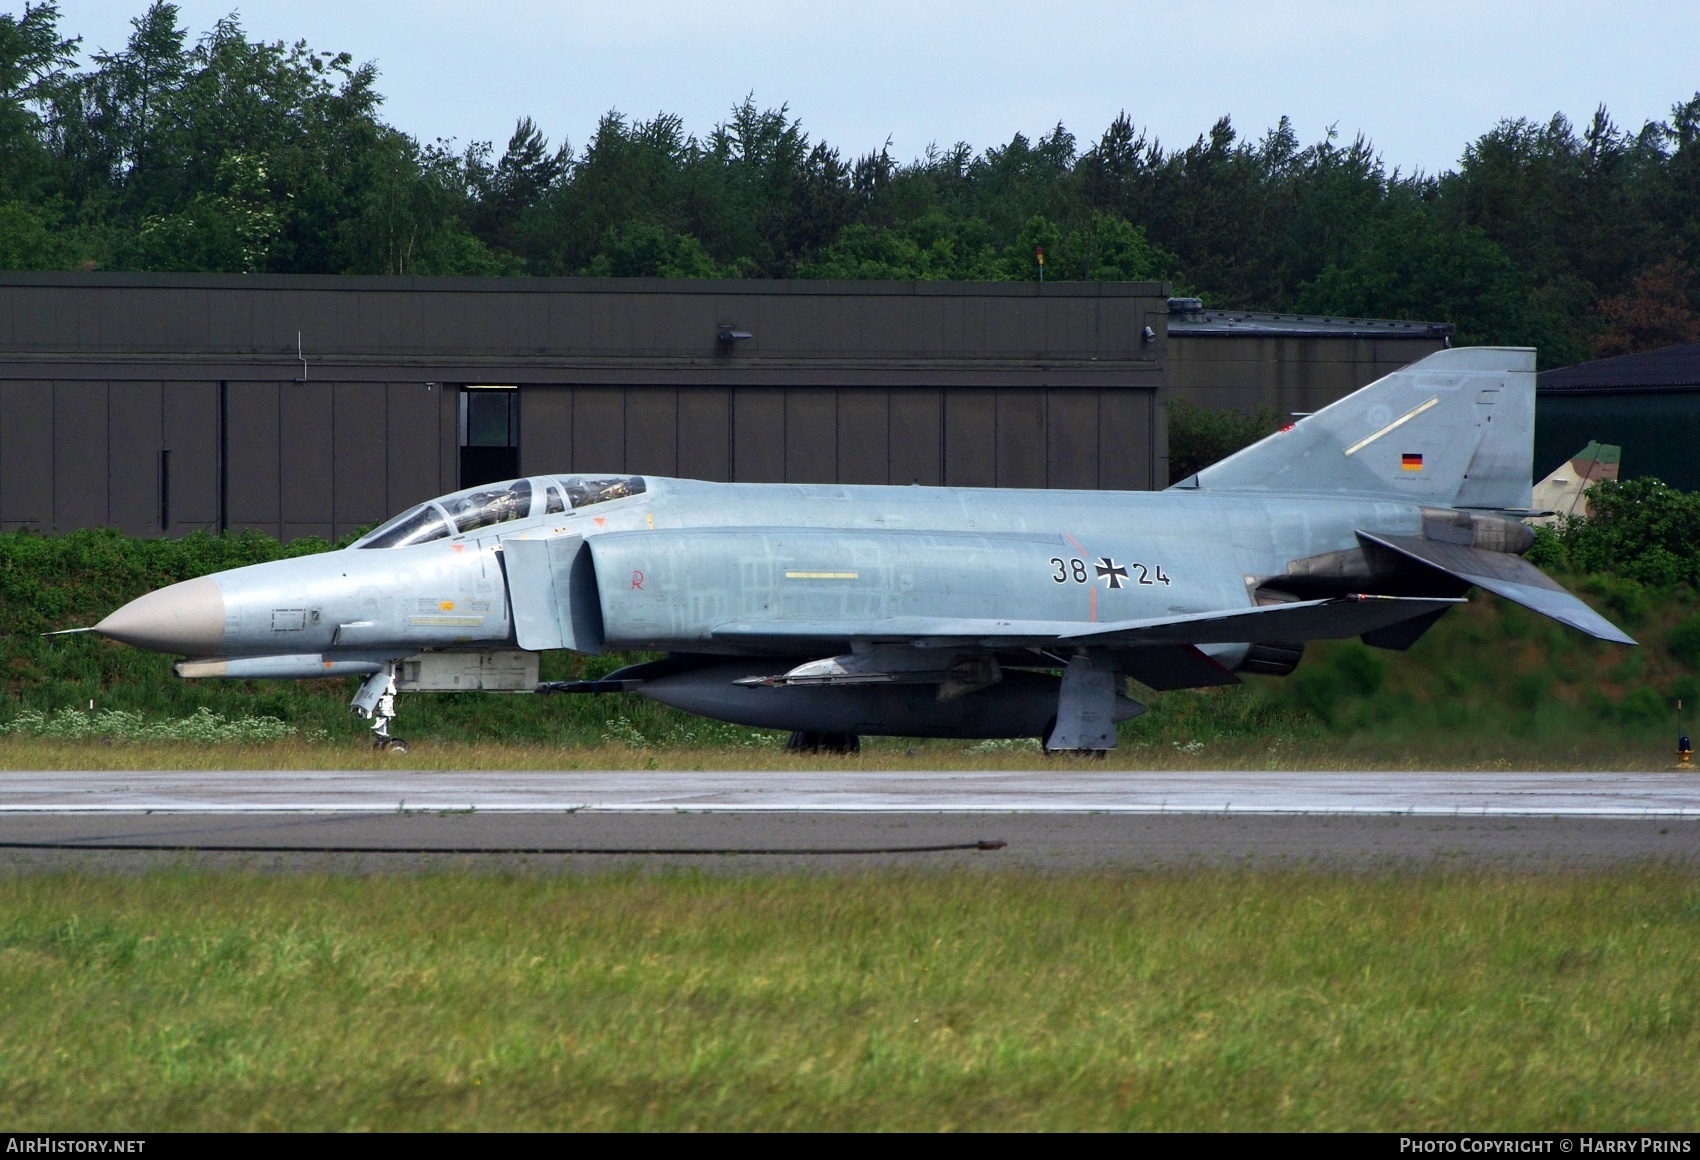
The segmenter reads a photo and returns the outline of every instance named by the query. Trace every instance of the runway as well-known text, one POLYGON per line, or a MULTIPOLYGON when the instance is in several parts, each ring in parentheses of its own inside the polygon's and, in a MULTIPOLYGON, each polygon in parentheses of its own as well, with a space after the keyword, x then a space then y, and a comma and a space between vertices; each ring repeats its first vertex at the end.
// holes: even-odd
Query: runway
POLYGON ((445 772, 275 771, 16 772, 0 774, 0 815, 43 813, 373 813, 463 811, 517 813, 781 812, 786 813, 1038 813, 1488 816, 1700 819, 1700 773, 1223 772, 1061 771, 814 772, 676 771, 445 772))
POLYGON ((71 869, 135 872, 168 866, 346 874, 458 870, 519 873, 682 868, 738 873, 778 870, 840 871, 871 868, 1055 870, 1310 867, 1374 873, 1460 868, 1590 869, 1641 861, 1700 865, 1700 777, 1674 773, 1171 773, 1065 769, 1040 772, 444 772, 25 772, 0 774, 0 872, 25 873, 71 869))

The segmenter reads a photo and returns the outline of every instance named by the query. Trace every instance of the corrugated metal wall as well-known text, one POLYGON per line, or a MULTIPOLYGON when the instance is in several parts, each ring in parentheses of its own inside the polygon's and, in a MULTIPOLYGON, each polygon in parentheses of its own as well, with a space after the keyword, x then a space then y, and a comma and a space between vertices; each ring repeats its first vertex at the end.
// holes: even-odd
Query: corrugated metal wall
POLYGON ((1418 335, 1393 337, 1217 335, 1193 337, 1178 335, 1169 336, 1168 385, 1170 396, 1210 408, 1235 408, 1249 413, 1267 407, 1281 415, 1318 410, 1377 379, 1447 346, 1445 337, 1418 335))
POLYGON ((453 393, 419 383, 306 383, 155 381, 9 381, 0 382, 0 526, 53 530, 110 525, 133 535, 181 535, 192 531, 255 528, 286 539, 309 535, 334 537, 432 495, 455 489, 453 393))
POLYGON ((718 480, 1065 488, 1149 488, 1149 454, 1154 422, 1154 392, 1131 390, 1028 389, 824 388, 561 387, 533 386, 521 391, 522 467, 527 472, 620 471, 718 480))
POLYGON ((1161 286, 1140 284, 1051 288, 998 284, 669 283, 574 280, 252 279, 0 274, 0 527, 51 530, 110 525, 140 536, 252 527, 280 537, 339 536, 459 485, 458 389, 469 383, 519 387, 519 455, 524 473, 623 471, 723 480, 1074 488, 1151 488, 1167 480, 1161 286), (715 341, 725 324, 756 336, 733 345, 715 341), (1158 340, 1139 337, 1154 322, 1158 340))

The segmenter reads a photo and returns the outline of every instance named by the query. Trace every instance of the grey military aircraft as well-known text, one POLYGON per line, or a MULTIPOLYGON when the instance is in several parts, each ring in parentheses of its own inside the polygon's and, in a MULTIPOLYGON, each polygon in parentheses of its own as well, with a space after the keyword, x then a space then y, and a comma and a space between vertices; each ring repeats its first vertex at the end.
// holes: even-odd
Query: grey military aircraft
POLYGON ((115 640, 184 657, 174 668, 183 677, 276 678, 365 677, 353 703, 385 745, 397 688, 533 689, 539 650, 665 652, 600 679, 541 686, 542 692, 633 692, 702 716, 791 732, 797 747, 849 749, 860 735, 1041 738, 1051 752, 1112 749, 1118 722, 1142 713, 1124 678, 1158 691, 1237 683, 1239 673, 1287 674, 1310 639, 1358 637, 1371 646, 1403 651, 1476 586, 1606 641, 1636 643, 1528 563, 1535 355, 1526 349, 1463 348, 1434 353, 1159 493, 720 483, 642 476, 538 476, 469 489, 412 507, 339 552, 249 566, 169 586, 124 605, 93 628, 115 640))

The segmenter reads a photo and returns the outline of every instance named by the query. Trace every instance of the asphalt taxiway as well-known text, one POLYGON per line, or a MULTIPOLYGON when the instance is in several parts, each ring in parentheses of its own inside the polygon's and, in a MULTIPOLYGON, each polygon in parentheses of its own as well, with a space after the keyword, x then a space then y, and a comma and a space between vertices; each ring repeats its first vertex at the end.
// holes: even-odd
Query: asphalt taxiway
POLYGON ((448 772, 280 771, 15 772, 0 774, 0 870, 24 871, 72 867, 132 869, 179 863, 354 872, 408 871, 422 868, 557 869, 626 865, 738 869, 896 865, 1050 868, 1309 865, 1368 870, 1466 866, 1592 867, 1645 860, 1700 865, 1700 776, 1691 773, 1163 772, 1062 769, 1036 772, 678 771, 448 772))
POLYGON ((1476 815, 1700 818, 1700 774, 1679 772, 1167 772, 1062 769, 1043 771, 477 771, 257 771, 13 772, 0 775, 0 814, 110 811, 372 813, 464 810, 521 813, 597 812, 976 813, 1179 813, 1476 815))

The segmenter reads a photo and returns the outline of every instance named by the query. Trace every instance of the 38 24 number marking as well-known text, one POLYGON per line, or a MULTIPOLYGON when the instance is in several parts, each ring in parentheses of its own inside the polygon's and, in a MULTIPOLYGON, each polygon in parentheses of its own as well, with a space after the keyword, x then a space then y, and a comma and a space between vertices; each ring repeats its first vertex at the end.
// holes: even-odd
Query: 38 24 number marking
POLYGON ((1108 557, 1101 557, 1090 569, 1084 559, 1052 557, 1049 562, 1054 571, 1050 578, 1056 584, 1070 583, 1085 584, 1094 579, 1101 580, 1107 589, 1119 589, 1130 583, 1143 586, 1162 585, 1171 587, 1172 581, 1160 564, 1149 566, 1136 561, 1123 565, 1108 557), (1137 578, 1131 575, 1131 571, 1137 571, 1137 578))

